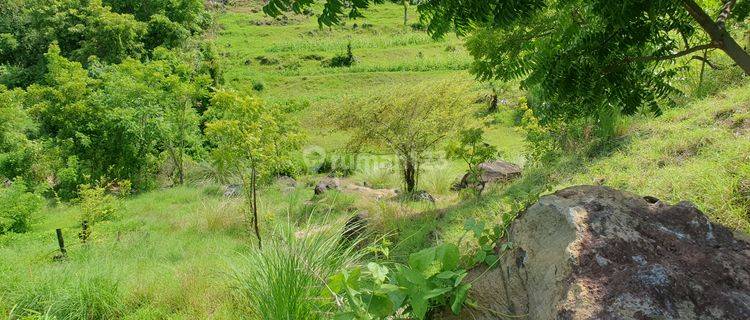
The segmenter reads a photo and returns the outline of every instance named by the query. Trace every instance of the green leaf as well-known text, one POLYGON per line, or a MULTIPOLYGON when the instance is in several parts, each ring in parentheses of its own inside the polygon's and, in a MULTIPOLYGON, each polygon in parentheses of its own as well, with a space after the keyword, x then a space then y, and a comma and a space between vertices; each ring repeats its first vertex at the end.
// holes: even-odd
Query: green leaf
POLYGON ((465 270, 461 270, 457 277, 456 278, 454 283, 454 287, 458 286, 467 275, 468 275, 465 270))
POLYGON ((472 260, 473 265, 474 264, 477 264, 483 262, 485 259, 487 254, 486 251, 482 250, 478 250, 475 254, 472 260))
POLYGON ((368 305, 367 312, 379 318, 383 318, 393 313, 394 309, 394 304, 388 297, 377 295, 372 295, 367 299, 365 300, 368 305))
POLYGON ((449 279, 455 276, 456 275, 455 272, 451 271, 444 271, 434 276, 437 278, 442 279, 449 279))
POLYGON ((489 255, 485 258, 485 262, 488 266, 492 266, 494 263, 495 265, 498 259, 498 256, 493 254, 494 255, 489 255))
POLYGON ((427 312, 429 308, 428 300, 422 296, 412 296, 411 299, 412 312, 412 316, 417 319, 424 319, 427 312))
MULTIPOLYGON (((330 277, 328 282, 327 285, 330 289, 332 291, 335 293, 341 293, 344 289, 346 285, 346 281, 343 272, 340 272, 330 277)), ((327 293, 329 292, 325 291, 323 291, 327 293)))
POLYGON ((451 306, 451 310, 455 315, 459 314, 468 295, 468 292, 471 287, 471 283, 467 283, 462 285, 456 289, 455 293, 452 300, 451 306))
POLYGON ((408 264, 411 268, 420 272, 428 271, 435 262, 436 250, 434 247, 432 247, 410 254, 408 260, 408 264))
MULTIPOLYGON (((427 280, 423 274, 414 270, 412 270, 408 268, 404 268, 401 270, 401 274, 406 281, 412 284, 419 286, 426 286, 427 284, 427 280)), ((409 284, 405 283, 402 283, 402 285, 406 286, 409 284)))
POLYGON ((442 266, 442 270, 453 270, 457 268, 460 259, 460 255, 459 250, 457 246, 452 244, 444 244, 436 248, 436 258, 441 262, 442 266))
POLYGON ((444 294, 451 291, 453 289, 449 287, 444 287, 446 288, 438 288, 427 291, 424 295, 424 298, 429 300, 443 295, 444 294))
POLYGON ((350 312, 337 313, 339 314, 334 315, 333 319, 336 320, 353 320, 357 319, 356 316, 357 315, 353 312, 349 311, 350 312))
POLYGON ((377 283, 383 283, 385 280, 388 273, 388 269, 384 266, 378 264, 374 262, 367 263, 367 267, 370 273, 377 283))

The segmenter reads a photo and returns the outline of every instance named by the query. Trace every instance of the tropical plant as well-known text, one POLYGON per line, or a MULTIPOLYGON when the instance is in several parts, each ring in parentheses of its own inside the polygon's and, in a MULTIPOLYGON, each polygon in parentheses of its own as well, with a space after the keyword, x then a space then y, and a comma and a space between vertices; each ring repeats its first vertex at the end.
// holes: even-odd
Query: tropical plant
POLYGON ((429 151, 433 150, 441 141, 463 125, 468 111, 466 105, 464 87, 449 83, 430 83, 394 91, 387 94, 375 94, 363 99, 352 99, 336 107, 326 116, 329 122, 340 129, 351 131, 352 135, 349 145, 354 150, 366 145, 377 147, 385 146, 389 150, 397 155, 402 175, 405 189, 409 194, 416 191, 421 165, 429 151))
POLYGON ((335 319, 382 319, 397 316, 424 320, 431 306, 450 304, 452 312, 458 314, 466 300, 471 284, 461 282, 467 273, 459 267, 460 254, 458 248, 451 244, 442 244, 425 249, 410 255, 406 265, 395 264, 392 268, 373 262, 368 263, 365 270, 360 267, 342 271, 332 276, 328 281, 322 296, 334 299, 341 310, 335 315, 335 319))
POLYGON ((290 125, 283 112, 276 108, 270 108, 254 97, 239 94, 233 91, 225 90, 218 90, 211 99, 211 106, 205 116, 211 120, 206 124, 205 133, 211 143, 215 146, 212 151, 212 155, 219 170, 229 175, 237 176, 241 181, 246 202, 249 203, 252 214, 253 229, 258 240, 258 246, 262 247, 261 234, 259 228, 257 198, 257 192, 259 176, 266 175, 275 172, 275 168, 284 163, 290 161, 288 154, 298 146, 299 139, 294 126, 290 125))
POLYGON ((484 187, 484 183, 481 178, 481 171, 478 166, 485 161, 492 160, 498 156, 498 150, 493 146, 483 141, 483 130, 479 127, 460 131, 459 138, 455 141, 447 145, 446 150, 446 156, 448 159, 461 160, 468 166, 467 171, 468 176, 465 182, 470 186, 477 186, 471 189, 476 191, 477 196, 480 195, 484 187))

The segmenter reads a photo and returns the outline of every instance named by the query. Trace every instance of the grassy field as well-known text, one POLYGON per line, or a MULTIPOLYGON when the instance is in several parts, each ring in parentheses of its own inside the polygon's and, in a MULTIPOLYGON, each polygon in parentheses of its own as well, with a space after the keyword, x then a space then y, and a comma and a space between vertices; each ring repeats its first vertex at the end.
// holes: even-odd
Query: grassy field
MULTIPOLYGON (((218 17, 218 30, 214 36, 221 53, 226 82, 230 87, 255 93, 270 104, 292 104, 302 106, 297 118, 309 136, 310 144, 329 150, 341 148, 346 142, 346 134, 329 132, 321 124, 321 116, 330 104, 340 103, 345 95, 354 97, 385 92, 398 88, 406 88, 417 83, 448 80, 471 85, 478 96, 490 92, 469 74, 468 69, 471 59, 462 44, 462 40, 452 34, 441 40, 432 39, 425 31, 412 26, 419 23, 414 7, 409 12, 409 25, 403 26, 402 6, 391 4, 376 5, 369 9, 365 18, 346 22, 343 26, 319 29, 316 17, 289 14, 286 18, 273 19, 264 15, 260 1, 245 1, 235 7, 231 7, 218 17), (351 45, 356 62, 352 67, 324 67, 325 61, 347 52, 347 45, 351 45)), ((521 136, 505 125, 491 128, 496 133, 488 136, 516 158, 520 155, 521 136)), ((507 90, 505 98, 513 102, 519 95, 518 90, 507 90)))

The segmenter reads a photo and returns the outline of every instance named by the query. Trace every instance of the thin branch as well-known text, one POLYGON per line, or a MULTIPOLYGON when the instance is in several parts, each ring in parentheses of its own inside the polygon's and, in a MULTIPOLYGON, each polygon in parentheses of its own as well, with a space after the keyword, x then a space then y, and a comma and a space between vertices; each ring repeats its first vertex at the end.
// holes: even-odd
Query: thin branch
POLYGON ((662 61, 675 59, 698 51, 715 48, 719 48, 718 44, 714 43, 710 43, 708 44, 700 45, 693 47, 687 49, 683 51, 663 56, 648 56, 632 57, 628 57, 623 60, 624 63, 639 62, 662 61))
POLYGON ((701 56, 695 55, 691 57, 691 60, 698 60, 703 62, 714 70, 720 70, 723 69, 714 64, 708 59, 701 56))

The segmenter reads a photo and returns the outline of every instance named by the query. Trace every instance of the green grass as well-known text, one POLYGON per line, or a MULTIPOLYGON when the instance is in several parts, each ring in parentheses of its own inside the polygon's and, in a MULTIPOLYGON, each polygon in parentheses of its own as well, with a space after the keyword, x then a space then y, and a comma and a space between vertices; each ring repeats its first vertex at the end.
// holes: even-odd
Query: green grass
POLYGON ((687 200, 692 202, 715 221, 735 229, 750 232, 750 193, 743 184, 750 182, 750 120, 750 85, 727 90, 684 107, 670 110, 660 118, 635 120, 623 138, 623 146, 610 155, 587 164, 586 172, 575 175, 563 185, 589 183, 598 178, 606 179, 604 184, 643 195, 650 195, 671 203, 687 200))
MULTIPOLYGON (((329 105, 342 102, 342 96, 359 96, 390 91, 395 87, 410 86, 423 82, 448 80, 472 84, 476 92, 487 93, 468 71, 471 60, 460 39, 452 35, 440 40, 433 39, 424 31, 403 26, 402 7, 391 3, 375 5, 368 9, 365 18, 346 22, 344 26, 320 29, 314 17, 290 14, 287 20, 274 19, 265 16, 260 9, 260 1, 246 1, 218 16, 219 29, 214 36, 221 53, 227 86, 253 93, 253 85, 262 84, 264 90, 255 93, 271 104, 286 104, 291 103, 307 106, 296 114, 312 145, 331 151, 345 146, 347 135, 339 132, 329 132, 321 122, 320 115, 325 113, 329 105), (324 67, 320 61, 345 53, 349 43, 357 60, 353 66, 338 68, 324 67)), ((418 22, 416 10, 412 5, 409 24, 418 22)), ((509 134, 517 141, 520 135, 503 131, 509 127, 505 126, 496 133, 509 134)), ((516 90, 507 94, 513 101, 519 94, 516 90)))

